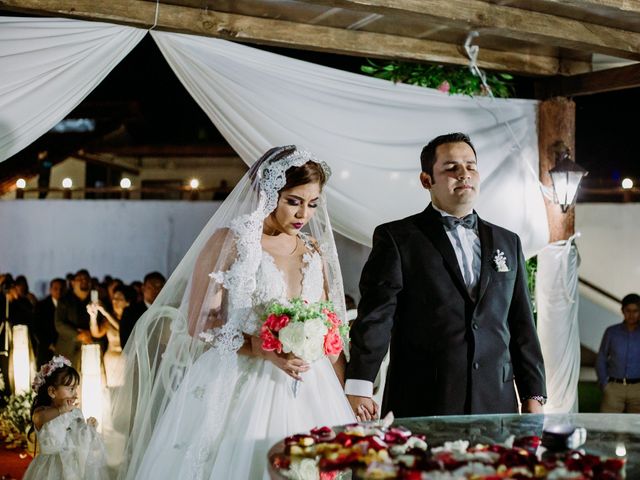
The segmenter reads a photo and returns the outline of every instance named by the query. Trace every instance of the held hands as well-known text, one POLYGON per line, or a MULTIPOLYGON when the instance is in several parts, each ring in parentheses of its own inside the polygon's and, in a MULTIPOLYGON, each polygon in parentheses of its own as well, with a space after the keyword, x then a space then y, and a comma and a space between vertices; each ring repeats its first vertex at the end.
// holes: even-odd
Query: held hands
POLYGON ((379 407, 375 401, 372 398, 352 395, 347 395, 347 398, 356 416, 356 418, 359 422, 366 421, 370 421, 379 418, 379 407))

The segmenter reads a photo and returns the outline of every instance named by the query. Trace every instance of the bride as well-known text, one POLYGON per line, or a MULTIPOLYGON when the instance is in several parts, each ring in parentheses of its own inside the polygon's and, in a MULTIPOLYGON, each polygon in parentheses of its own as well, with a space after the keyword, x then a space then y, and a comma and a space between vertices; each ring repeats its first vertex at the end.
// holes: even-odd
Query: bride
POLYGON ((267 303, 300 297, 309 302, 331 299, 340 318, 345 319, 343 288, 336 250, 322 190, 330 174, 329 167, 311 154, 294 146, 271 148, 253 166, 207 224, 148 312, 139 320, 124 352, 126 380, 114 403, 112 437, 119 437, 123 446, 116 461, 121 462, 119 478, 266 479, 267 449, 283 437, 318 426, 350 423, 356 420, 341 387, 342 365, 326 357, 310 365, 291 355, 262 351, 259 336, 261 313, 267 303))

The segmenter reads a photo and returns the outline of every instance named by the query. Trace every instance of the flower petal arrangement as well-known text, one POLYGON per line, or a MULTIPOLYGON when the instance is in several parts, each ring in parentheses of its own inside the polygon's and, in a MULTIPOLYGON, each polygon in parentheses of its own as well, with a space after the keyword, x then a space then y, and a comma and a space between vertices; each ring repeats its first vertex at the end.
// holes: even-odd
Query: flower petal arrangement
POLYGON ((268 304, 263 315, 263 322, 260 334, 263 350, 281 353, 291 353, 307 362, 311 363, 327 355, 337 355, 343 350, 345 342, 348 341, 348 326, 341 321, 335 312, 333 304, 328 301, 309 303, 299 298, 294 298, 287 302, 273 302, 268 304))
POLYGON ((549 480, 572 479, 603 479, 618 480, 624 478, 625 460, 620 458, 608 459, 575 450, 560 452, 546 451, 537 435, 515 439, 512 435, 505 443, 471 445, 467 440, 448 441, 439 446, 429 446, 424 435, 414 433, 403 427, 381 427, 374 424, 350 424, 338 433, 327 427, 313 429, 309 434, 294 435, 285 439, 283 453, 274 453, 270 458, 271 467, 283 477, 296 480, 349 478, 360 479, 453 480, 545 479, 549 480))

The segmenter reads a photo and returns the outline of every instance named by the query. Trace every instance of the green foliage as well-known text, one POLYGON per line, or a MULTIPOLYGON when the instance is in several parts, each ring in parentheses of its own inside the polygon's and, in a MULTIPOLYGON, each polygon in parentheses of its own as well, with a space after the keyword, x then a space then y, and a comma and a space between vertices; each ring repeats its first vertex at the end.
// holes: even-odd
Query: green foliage
POLYGON ((529 259, 526 262, 527 280, 527 284, 530 296, 534 317, 537 321, 537 313, 535 291, 536 285, 537 263, 537 256, 534 256, 529 259))
MULTIPOLYGON (((445 92, 447 83, 449 94, 463 94, 471 96, 481 96, 488 95, 479 77, 475 76, 468 67, 435 65, 393 61, 380 64, 367 59, 368 64, 360 67, 362 72, 375 77, 391 81, 431 88, 442 88, 445 92)), ((506 98, 510 97, 514 94, 513 77, 506 73, 491 73, 485 72, 487 82, 495 97, 506 98)))
POLYGON ((4 438, 4 442, 8 444, 26 446, 26 437, 27 431, 31 423, 30 409, 34 398, 34 393, 30 390, 26 392, 18 395, 14 394, 6 398, 7 404, 0 412, 0 435, 4 438))

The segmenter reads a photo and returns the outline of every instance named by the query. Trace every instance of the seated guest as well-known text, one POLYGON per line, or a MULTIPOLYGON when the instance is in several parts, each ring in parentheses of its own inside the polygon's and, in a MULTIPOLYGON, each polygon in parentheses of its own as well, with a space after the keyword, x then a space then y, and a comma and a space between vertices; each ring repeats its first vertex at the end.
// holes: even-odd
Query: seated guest
POLYGON ((83 269, 75 273, 72 283, 72 289, 59 300, 55 313, 55 325, 58 336, 55 347, 56 353, 64 356, 73 362, 74 368, 79 369, 82 344, 94 343, 89 328, 89 315, 86 308, 90 301, 91 278, 87 270, 83 269))
POLYGON ((143 301, 128 307, 124 312, 120 327, 120 339, 122 347, 124 347, 131 333, 136 322, 153 303, 165 284, 165 278, 160 272, 151 272, 145 276, 142 287, 143 301))
POLYGON ((36 304, 33 327, 33 336, 35 337, 37 345, 36 350, 36 357, 38 368, 52 358, 57 337, 54 320, 55 310, 59 301, 66 292, 66 281, 61 278, 56 278, 51 281, 49 287, 49 294, 47 297, 36 304))

